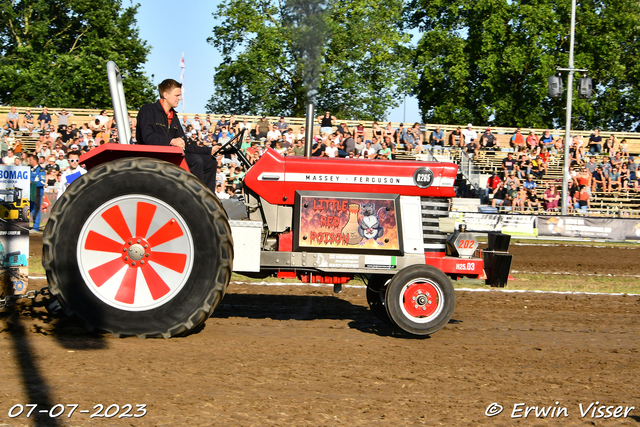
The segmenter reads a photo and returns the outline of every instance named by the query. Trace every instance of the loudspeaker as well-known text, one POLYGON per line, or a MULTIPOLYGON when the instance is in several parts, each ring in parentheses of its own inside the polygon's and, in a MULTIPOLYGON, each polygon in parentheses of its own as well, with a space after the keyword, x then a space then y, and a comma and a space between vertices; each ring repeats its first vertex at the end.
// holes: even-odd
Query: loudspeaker
POLYGON ((587 77, 584 77, 579 80, 579 98, 582 99, 587 99, 591 97, 592 95, 592 79, 587 77))
POLYGON ((552 76, 548 78, 548 96, 552 98, 557 98, 562 96, 563 89, 563 85, 561 77, 557 76, 552 76))

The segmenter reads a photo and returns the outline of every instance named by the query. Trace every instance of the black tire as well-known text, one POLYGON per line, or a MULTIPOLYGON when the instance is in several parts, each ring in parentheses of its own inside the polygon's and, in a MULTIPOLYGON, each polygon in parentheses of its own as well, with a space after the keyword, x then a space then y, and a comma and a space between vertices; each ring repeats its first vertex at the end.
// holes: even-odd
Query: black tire
POLYGON ((425 265, 414 265, 405 268, 398 272, 389 283, 386 295, 386 307, 388 315, 395 324, 405 331, 415 335, 429 335, 443 328, 450 320, 454 312, 456 300, 454 290, 450 280, 443 272, 433 266, 425 265))
POLYGON ((119 336, 168 337, 186 334, 202 325, 222 300, 231 276, 233 255, 231 232, 226 215, 218 199, 192 174, 170 163, 148 158, 126 158, 99 165, 73 183, 54 205, 43 236, 43 264, 46 271, 51 293, 58 298, 67 315, 76 315, 85 321, 88 330, 99 329, 119 336), (96 236, 111 236, 112 243, 118 243, 124 254, 112 244, 107 249, 96 236), (120 222, 105 216, 112 211, 121 211, 120 222), (117 232, 115 225, 122 224, 132 237, 127 239, 124 231, 117 232), (113 298, 101 293, 110 287, 117 290, 113 298), (119 268, 118 273, 104 273, 108 263, 110 271, 119 268), (93 276, 97 269, 105 274, 93 276), (121 283, 117 276, 123 271, 121 283), (92 262, 100 267, 91 267, 92 262))
POLYGON ((391 275, 375 274, 371 276, 367 285, 366 295, 370 310, 381 320, 390 324, 394 324, 392 320, 390 319, 386 309, 385 302, 386 287, 393 276, 391 275))
POLYGON ((20 216, 21 216, 19 220, 24 222, 29 221, 30 217, 29 219, 30 214, 29 209, 28 207, 23 207, 21 210, 20 216))

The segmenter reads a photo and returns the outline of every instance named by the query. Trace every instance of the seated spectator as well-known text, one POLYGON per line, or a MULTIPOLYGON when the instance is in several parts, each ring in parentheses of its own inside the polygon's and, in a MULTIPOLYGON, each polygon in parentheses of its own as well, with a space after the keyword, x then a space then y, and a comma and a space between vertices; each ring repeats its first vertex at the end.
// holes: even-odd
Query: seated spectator
POLYGON ((541 148, 545 148, 551 153, 555 152, 554 141, 549 129, 548 129, 543 132, 543 134, 540 138, 539 142, 541 148))
POLYGON ((590 135, 588 143, 588 146, 590 154, 593 155, 600 154, 602 150, 602 138, 599 133, 599 129, 595 129, 593 134, 590 135))
POLYGON ((339 124, 336 130, 340 135, 344 137, 344 136, 349 130, 345 122, 339 124))
POLYGON ((363 137, 360 136, 356 138, 355 151, 356 156, 359 157, 366 146, 364 141, 363 137))
POLYGON ((286 123, 285 118, 284 116, 281 116, 279 120, 276 124, 275 127, 276 125, 277 130, 279 130, 281 134, 284 134, 290 127, 288 123, 286 123))
POLYGON ((506 191, 503 183, 498 183, 497 187, 496 188, 493 192, 492 205, 492 207, 500 206, 505 204, 506 195, 506 191))
POLYGON ((616 156, 611 157, 610 161, 612 166, 616 167, 620 167, 622 163, 621 154, 619 152, 614 155, 616 156))
POLYGON ((394 133, 393 140, 395 144, 395 146, 402 148, 404 147, 405 141, 407 135, 407 131, 404 127, 404 123, 400 123, 398 128, 394 133))
POLYGON ((292 128, 288 128, 286 132, 283 136, 283 144, 284 148, 288 148, 287 149, 293 145, 295 141, 295 136, 292 128))
POLYGON ((432 145, 444 147, 444 133, 441 129, 440 126, 436 126, 436 128, 431 134, 431 139, 432 145))
POLYGON ((356 139, 357 141, 360 136, 364 142, 365 134, 365 128, 363 124, 361 123, 357 125, 355 131, 355 132, 356 139))
POLYGON ((367 140, 365 144, 365 148, 363 149, 361 153, 361 157, 366 158, 375 158, 377 151, 372 147, 371 142, 372 141, 367 140))
POLYGON ((573 200, 573 205, 576 211, 581 211, 582 213, 586 213, 588 208, 590 208, 590 199, 589 195, 584 186, 581 186, 578 191, 574 193, 573 200))
POLYGON ((513 158, 513 155, 510 151, 507 155, 507 157, 503 159, 502 164, 505 179, 512 171, 515 171, 516 162, 513 158))
MULTIPOLYGON (((413 141, 411 143, 415 150, 420 151, 422 151, 423 147, 424 137, 423 138, 423 133, 420 128, 420 124, 417 122, 415 122, 411 129, 410 129, 413 141)), ((409 135, 409 131, 408 129, 408 133, 409 135)))
POLYGON ((564 137, 558 137, 554 142, 554 147, 557 153, 563 153, 564 147, 564 137))
POLYGON ((45 167, 45 171, 49 171, 52 170, 57 173, 60 172, 60 168, 56 163, 56 158, 53 156, 52 156, 48 158, 48 162, 46 166, 45 167))
POLYGON ((302 140, 304 141, 306 133, 305 131, 305 127, 303 126, 302 125, 299 129, 299 131, 295 136, 295 141, 302 140))
POLYGON ((510 187, 510 183, 513 182, 515 183, 516 187, 519 187, 521 182, 516 176, 516 175, 515 171, 511 171, 507 177, 505 179, 505 188, 509 188, 510 187))
POLYGON ((520 128, 517 128, 515 132, 510 139, 510 147, 514 148, 515 152, 523 151, 522 150, 525 145, 524 139, 520 128))
POLYGON ((449 146, 456 147, 463 147, 462 132, 460 127, 457 127, 456 130, 452 131, 449 135, 449 146))
POLYGON ((525 188, 527 198, 526 201, 527 208, 531 209, 534 208, 540 208, 541 206, 540 200, 539 200, 537 196, 537 192, 535 189, 531 190, 525 188))
POLYGON ((58 150, 58 157, 55 163, 57 164, 60 170, 60 171, 64 171, 69 168, 69 164, 65 157, 65 155, 64 151, 60 150, 59 152, 58 150))
POLYGON ((628 157, 629 155, 628 148, 628 144, 625 138, 620 143, 619 150, 621 154, 622 157, 628 157))
POLYGON ((493 194, 493 192, 497 187, 500 182, 502 182, 500 178, 496 172, 492 171, 489 178, 487 180, 486 187, 484 191, 483 198, 483 203, 487 204, 489 201, 489 194, 493 194))
POLYGON ((286 152, 286 148, 283 147, 283 143, 281 140, 277 140, 275 143, 275 145, 274 150, 279 154, 284 156, 286 152))
POLYGON ((387 142, 383 142, 382 145, 382 149, 377 153, 379 158, 383 158, 391 160, 391 149, 388 147, 387 142))
POLYGON ((538 179, 542 179, 546 172, 547 163, 546 165, 546 163, 542 161, 541 157, 538 155, 532 160, 531 173, 538 179))
POLYGON ((516 174, 519 179, 525 179, 525 177, 531 173, 532 162, 528 154, 521 154, 516 165, 516 174))
POLYGON ((592 175, 592 192, 599 191, 603 191, 607 188, 607 182, 601 165, 596 167, 596 171, 592 175))
POLYGON ((268 132, 266 137, 267 145, 270 145, 272 148, 275 147, 275 142, 280 140, 281 142, 282 138, 282 134, 278 129, 276 125, 273 125, 271 130, 268 132))
POLYGON ((395 132, 392 126, 391 122, 388 122, 386 127, 383 132, 383 137, 381 140, 381 141, 385 139, 383 138, 386 137, 392 138, 395 132))
POLYGON ((615 137, 612 133, 609 137, 605 142, 603 147, 603 151, 607 154, 614 157, 617 152, 617 142, 615 137))
POLYGON ((518 187, 515 182, 512 181, 508 183, 506 196, 503 205, 506 206, 516 206, 516 204, 518 197, 518 191, 519 193, 518 187))
POLYGON ((514 209, 514 211, 524 211, 525 204, 527 200, 528 196, 527 195, 527 191, 522 184, 518 188, 518 192, 516 198, 513 203, 514 209))
POLYGON ((304 156, 305 154, 304 142, 303 139, 298 139, 295 144, 293 148, 293 155, 298 156, 304 156))
POLYGON ((346 132, 343 139, 342 144, 345 155, 346 156, 348 156, 348 153, 356 150, 356 145, 355 141, 352 136, 351 132, 346 132))
POLYGON ((625 190, 629 188, 629 172, 628 165, 627 163, 623 163, 620 169, 620 179, 622 186, 623 190, 624 188, 625 190))
POLYGON ((327 157, 333 158, 338 157, 338 149, 334 140, 330 140, 329 144, 325 149, 325 153, 327 157))
POLYGON ((485 132, 481 137, 481 149, 486 150, 495 150, 499 148, 498 141, 494 134, 492 134, 491 128, 487 128, 485 132))
POLYGON ((538 137, 532 129, 526 139, 526 143, 528 148, 529 148, 532 153, 537 153, 539 141, 538 137))
POLYGON ((558 211, 559 206, 559 202, 561 195, 558 187, 554 185, 550 185, 546 190, 543 195, 544 203, 544 209, 547 211, 558 211))
POLYGON ((48 129, 51 123, 51 117, 46 107, 44 107, 42 112, 38 117, 38 121, 40 128, 40 129, 44 130, 48 129))
POLYGON ((619 190, 622 188, 621 181, 621 175, 619 170, 617 166, 613 166, 613 167, 609 174, 608 179, 608 191, 610 192, 614 190, 619 190))
POLYGON ((7 122, 6 122, 9 126, 9 128, 15 131, 19 131, 19 123, 20 119, 19 112, 18 114, 15 106, 11 106, 10 111, 7 115, 7 122))
POLYGON ((474 130, 473 129, 473 125, 469 122, 466 129, 462 131, 462 136, 464 140, 465 147, 467 147, 472 143, 479 143, 478 135, 476 131, 474 130))
POLYGON ((27 108, 23 117, 23 127, 27 129, 30 132, 34 131, 35 121, 34 117, 29 108, 27 108))
POLYGON ((7 151, 7 155, 3 158, 3 162, 5 165, 12 166, 16 163, 15 162, 16 157, 13 149, 9 148, 7 151))
POLYGON ((217 199, 222 200, 229 199, 230 197, 225 190, 226 186, 221 183, 216 183, 215 190, 215 195, 219 198, 217 199))
POLYGON ((271 127, 267 120, 266 121, 266 116, 262 116, 261 118, 256 125, 252 136, 256 139, 262 139, 264 138, 266 140, 268 132, 270 132, 271 128, 271 127))

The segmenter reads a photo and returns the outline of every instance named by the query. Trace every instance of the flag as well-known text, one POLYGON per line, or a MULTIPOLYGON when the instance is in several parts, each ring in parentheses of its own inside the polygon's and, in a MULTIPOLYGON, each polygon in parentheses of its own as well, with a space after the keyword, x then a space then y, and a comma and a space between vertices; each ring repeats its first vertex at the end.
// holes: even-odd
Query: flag
POLYGON ((184 82, 185 64, 184 57, 184 53, 182 53, 182 55, 179 66, 180 66, 181 70, 181 74, 182 94, 182 111, 184 114, 184 99, 185 93, 184 82))

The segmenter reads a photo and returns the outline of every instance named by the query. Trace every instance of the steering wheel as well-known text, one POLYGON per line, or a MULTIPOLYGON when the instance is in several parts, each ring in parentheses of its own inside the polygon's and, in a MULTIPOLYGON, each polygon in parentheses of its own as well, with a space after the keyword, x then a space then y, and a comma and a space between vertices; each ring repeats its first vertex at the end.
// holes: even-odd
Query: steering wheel
POLYGON ((240 150, 246 129, 245 127, 237 134, 219 148, 218 152, 226 153, 228 149, 231 153, 235 152, 237 154, 240 150), (238 141, 234 146, 234 141, 238 141))

